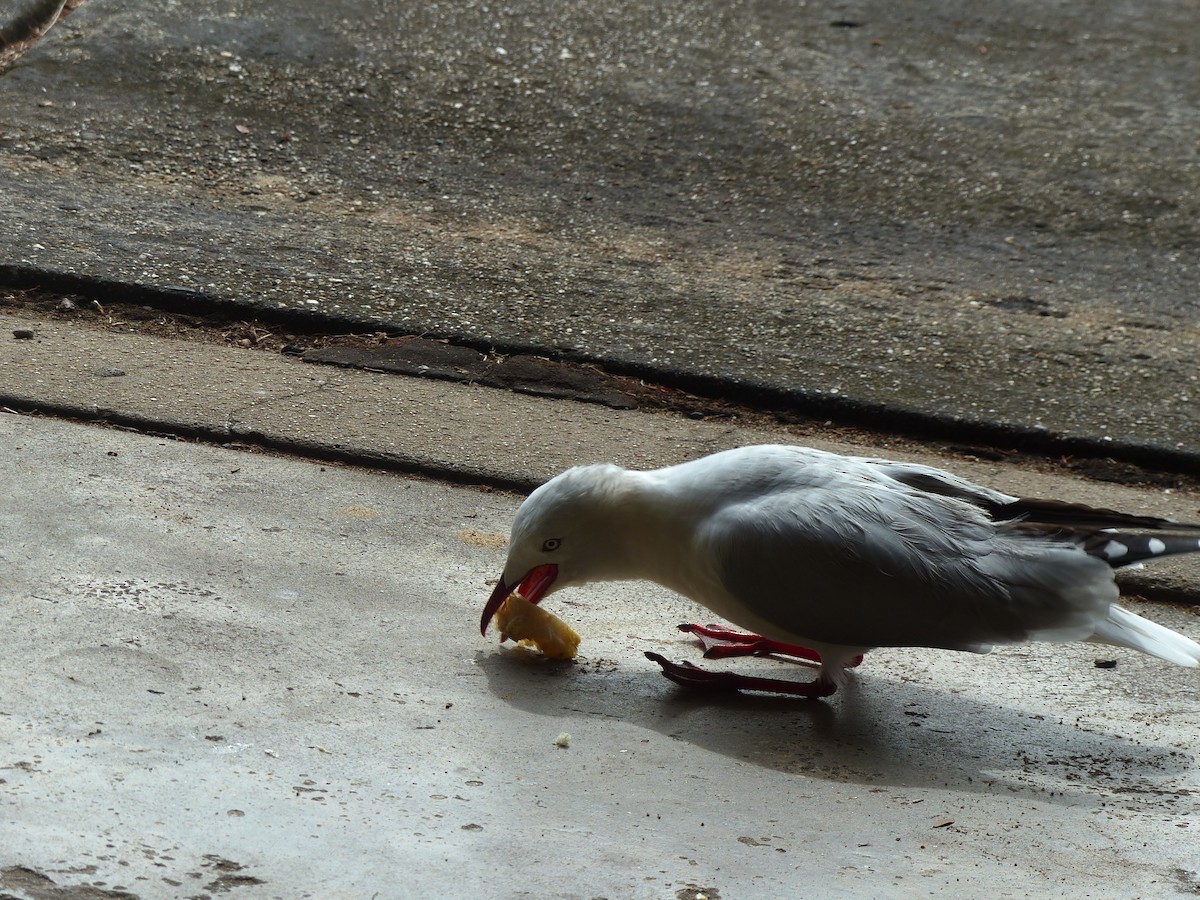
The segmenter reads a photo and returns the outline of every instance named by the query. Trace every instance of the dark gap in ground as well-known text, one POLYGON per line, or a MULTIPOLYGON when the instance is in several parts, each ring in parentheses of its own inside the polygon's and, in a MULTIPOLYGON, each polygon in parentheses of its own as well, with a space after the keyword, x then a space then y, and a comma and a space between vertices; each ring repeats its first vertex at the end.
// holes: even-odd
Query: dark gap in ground
POLYGON ((276 454, 305 459, 315 462, 364 468, 374 471, 384 471, 485 490, 497 490, 528 494, 541 483, 535 480, 505 478, 498 475, 484 476, 474 470, 459 470, 442 466, 433 467, 388 455, 367 453, 357 449, 344 451, 328 445, 297 440, 280 440, 255 432, 240 432, 236 434, 220 430, 172 425, 166 430, 160 421, 110 410, 98 410, 90 414, 77 407, 41 402, 34 405, 20 403, 0 406, 0 412, 94 424, 170 440, 201 443, 246 452, 276 454))

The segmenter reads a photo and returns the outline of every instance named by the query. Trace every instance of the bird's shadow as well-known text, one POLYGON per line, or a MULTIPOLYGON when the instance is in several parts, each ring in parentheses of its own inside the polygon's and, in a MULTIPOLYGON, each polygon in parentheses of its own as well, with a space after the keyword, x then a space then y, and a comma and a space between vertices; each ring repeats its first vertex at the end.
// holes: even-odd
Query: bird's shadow
POLYGON ((1179 783, 1196 768, 1194 753, 1068 721, 1069 716, 1040 715, 957 693, 936 684, 900 680, 869 673, 849 679, 834 697, 823 701, 739 693, 709 694, 680 689, 659 676, 652 663, 635 667, 635 659, 552 661, 521 650, 479 651, 475 659, 493 694, 514 708, 531 714, 560 716, 565 712, 619 720, 734 759, 783 772, 834 781, 903 789, 946 788, 984 793, 1001 793, 1067 805, 1121 798, 1133 802, 1186 795, 1193 786, 1179 783))

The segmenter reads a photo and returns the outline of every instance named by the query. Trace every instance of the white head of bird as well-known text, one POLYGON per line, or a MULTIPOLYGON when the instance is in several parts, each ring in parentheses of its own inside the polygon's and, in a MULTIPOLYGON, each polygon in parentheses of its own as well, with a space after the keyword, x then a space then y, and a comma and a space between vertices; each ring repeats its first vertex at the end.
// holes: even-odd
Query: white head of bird
POLYGON ((505 569, 486 605, 481 618, 481 632, 485 632, 496 611, 514 590, 534 604, 559 588, 595 581, 637 577, 634 555, 639 505, 630 481, 638 475, 611 464, 571 468, 536 489, 520 507, 513 521, 505 569))

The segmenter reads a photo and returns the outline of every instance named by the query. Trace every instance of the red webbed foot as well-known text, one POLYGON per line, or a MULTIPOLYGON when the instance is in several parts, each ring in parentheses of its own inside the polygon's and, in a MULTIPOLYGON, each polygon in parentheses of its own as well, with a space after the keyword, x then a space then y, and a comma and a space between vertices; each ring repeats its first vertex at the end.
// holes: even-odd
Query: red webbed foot
MULTIPOLYGON (((695 635, 704 648, 704 658, 715 659, 752 655, 758 656, 773 655, 785 656, 806 662, 820 664, 823 660, 818 652, 809 648, 782 642, 751 633, 738 631, 714 624, 705 626, 689 623, 678 624, 678 630, 695 635)), ((860 654, 845 664, 848 669, 862 664, 864 657, 860 654)))
POLYGON ((819 677, 812 682, 799 682, 777 679, 747 676, 729 672, 714 672, 702 669, 689 663, 673 663, 659 654, 648 651, 644 655, 661 667, 663 676, 685 688, 715 692, 736 691, 742 690, 784 694, 816 699, 832 695, 836 690, 836 684, 819 677))

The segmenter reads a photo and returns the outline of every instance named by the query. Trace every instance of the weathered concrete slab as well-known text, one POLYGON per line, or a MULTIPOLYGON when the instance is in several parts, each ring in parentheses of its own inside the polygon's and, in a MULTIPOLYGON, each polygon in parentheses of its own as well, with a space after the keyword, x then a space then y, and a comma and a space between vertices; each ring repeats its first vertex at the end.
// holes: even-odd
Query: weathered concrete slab
MULTIPOLYGON (((69 318, 3 316, 5 328, 33 333, 31 341, 0 338, 0 371, 11 375, 0 389, 0 404, 115 422, 152 431, 268 447, 430 475, 438 478, 529 489, 574 464, 613 462, 633 468, 655 468, 747 443, 794 442, 848 454, 894 456, 940 466, 1017 495, 1055 497, 1193 522, 1200 519, 1200 498, 1189 492, 1153 487, 1128 487, 1033 471, 1018 464, 976 461, 907 446, 902 450, 832 439, 819 428, 769 430, 728 420, 696 421, 678 416, 608 408, 592 403, 561 402, 504 391, 309 364, 281 355, 89 327, 69 318)), ((1128 591, 1175 601, 1200 603, 1200 555, 1172 558, 1120 576, 1128 591)))
MULTIPOLYGON (((479 638, 476 625, 488 578, 497 572, 515 497, 48 420, 0 414, 3 617, 6 675, 0 685, 0 890, 14 897, 671 897, 818 894, 895 898, 920 893, 1062 896, 1100 895, 1187 896, 1198 890, 1194 832, 1200 825, 1196 673, 1120 652, 1116 669, 1094 667, 1095 648, 1038 646, 999 651, 987 657, 907 651, 872 653, 849 689, 826 704, 746 698, 697 701, 677 692, 640 653, 648 647, 682 658, 694 652, 672 627, 695 612, 689 604, 646 586, 602 586, 558 595, 553 606, 585 635, 578 662, 549 665, 479 638)), ((1194 614, 1141 608, 1172 627, 1196 631, 1194 614)), ((739 667, 777 670, 781 664, 748 659, 739 667)))
POLYGON ((1200 88, 1188 48, 1200 43, 1200 21, 1179 3, 1019 3, 993 8, 950 0, 909 8, 892 4, 696 3, 576 5, 527 0, 500 6, 327 2, 278 5, 212 0, 186 4, 85 4, 0 81, 0 264, 184 290, 264 308, 288 307, 510 347, 533 346, 729 386, 759 385, 829 410, 856 404, 1200 453, 1195 359, 1200 358, 1200 310, 1189 249, 1200 240, 1195 136, 1200 128, 1200 88))

